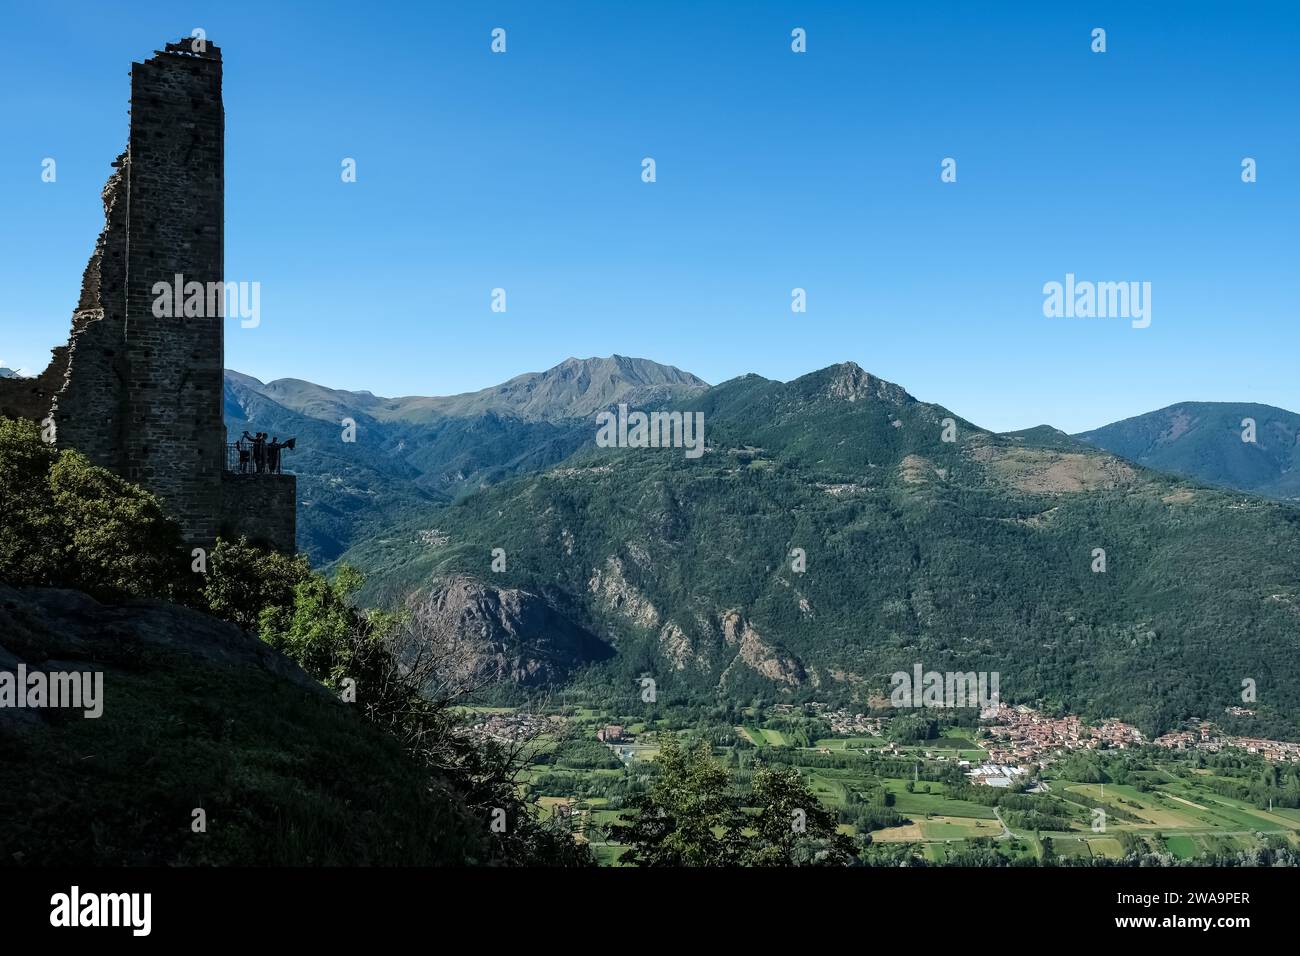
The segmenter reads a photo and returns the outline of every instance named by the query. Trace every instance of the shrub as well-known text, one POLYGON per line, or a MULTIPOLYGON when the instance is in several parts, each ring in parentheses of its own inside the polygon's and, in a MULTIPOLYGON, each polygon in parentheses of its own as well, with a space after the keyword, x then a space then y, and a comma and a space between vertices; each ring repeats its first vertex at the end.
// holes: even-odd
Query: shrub
POLYGON ((0 578, 17 585, 77 588, 103 600, 154 597, 193 603, 197 597, 197 582, 178 525, 168 518, 159 501, 143 488, 96 466, 75 450, 56 451, 42 441, 36 425, 30 421, 0 419, 0 578))

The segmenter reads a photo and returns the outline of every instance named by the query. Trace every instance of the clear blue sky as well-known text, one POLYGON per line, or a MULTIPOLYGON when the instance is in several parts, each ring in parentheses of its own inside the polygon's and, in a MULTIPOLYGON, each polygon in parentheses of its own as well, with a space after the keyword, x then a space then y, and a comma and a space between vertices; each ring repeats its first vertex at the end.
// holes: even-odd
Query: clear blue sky
POLYGON ((200 26, 224 49, 227 122, 226 280, 262 283, 262 326, 227 329, 227 365, 263 379, 289 376, 381 394, 447 394, 481 387, 576 356, 627 354, 675 364, 714 382, 751 371, 782 380, 847 359, 986 426, 1005 430, 1045 422, 1076 431, 1182 400, 1251 400, 1300 409, 1300 3, 384 3, 0 3, 0 288, 0 363, 37 371, 66 336, 82 270, 102 222, 99 191, 127 137, 130 62, 200 26), (1045 319, 1041 286, 1070 272, 1086 280, 1152 282, 1152 327, 1134 331, 1126 320, 1045 319), (790 289, 807 288, 808 313, 790 313, 790 289), (507 29, 508 53, 489 52, 491 28, 507 29), (790 52, 791 28, 808 30, 808 53, 790 52), (508 313, 489 311, 491 288, 507 289, 508 313), (359 183, 340 182, 342 158, 357 159, 359 183), (958 160, 958 182, 939 182, 942 158, 958 160), (42 158, 58 160, 58 183, 40 182, 42 158), (1240 182, 1244 156, 1258 160, 1258 183, 1240 182), (1107 53, 1090 52, 1091 28, 1107 29, 1107 53), (658 182, 641 182, 642 157, 657 160, 658 182))

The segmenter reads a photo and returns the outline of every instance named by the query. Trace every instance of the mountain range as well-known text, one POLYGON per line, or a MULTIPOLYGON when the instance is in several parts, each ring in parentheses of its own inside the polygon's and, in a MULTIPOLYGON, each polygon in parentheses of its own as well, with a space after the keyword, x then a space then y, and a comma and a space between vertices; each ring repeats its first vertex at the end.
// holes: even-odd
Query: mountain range
POLYGON ((499 386, 450 397, 381 398, 369 393, 332 389, 297 379, 282 379, 267 383, 228 369, 225 376, 225 418, 231 442, 245 430, 299 440, 285 461, 299 476, 299 546, 320 564, 334 559, 381 520, 419 504, 444 503, 465 492, 519 473, 539 470, 566 458, 590 438, 590 414, 621 402, 648 409, 705 390, 709 386, 691 374, 646 360, 614 355, 608 358, 570 359, 545 372, 521 375, 499 386), (355 423, 350 435, 345 435, 344 420, 355 423))
MULTIPOLYGON (((333 561, 385 516, 422 504, 450 502, 459 495, 516 474, 539 470, 563 460, 590 439, 592 415, 623 402, 634 408, 653 409, 709 389, 707 382, 685 371, 647 360, 615 355, 604 358, 568 359, 547 371, 522 374, 498 386, 453 396, 381 398, 367 391, 338 390, 294 378, 264 382, 227 369, 225 418, 232 441, 245 429, 301 439, 288 464, 299 474, 301 504, 299 544, 318 564, 333 561), (342 420, 357 422, 357 442, 343 442, 342 420)), ((1085 446, 1103 449, 1131 462, 1209 484, 1285 500, 1300 500, 1300 414, 1257 403, 1182 403, 1071 436, 1047 424, 1001 435, 1026 446, 1063 449, 1085 446), (1253 442, 1242 441, 1245 420, 1255 422, 1253 442)))
POLYGON ((1262 406, 1184 406, 1186 419, 1168 409, 1076 437, 1046 426, 997 435, 846 362, 782 384, 751 374, 714 386, 665 365, 617 357, 577 360, 467 396, 388 399, 293 381, 263 383, 229 372, 226 409, 231 425, 300 436, 291 466, 301 477, 300 535, 318 560, 338 559, 366 572, 370 599, 393 604, 419 594, 438 608, 437 627, 487 637, 493 664, 524 685, 554 685, 577 677, 630 688, 639 675, 653 674, 667 694, 878 701, 896 670, 998 671, 1006 699, 1041 702, 1086 715, 1127 717, 1152 732, 1238 704, 1244 678, 1262 687, 1253 730, 1295 736, 1299 709, 1300 512, 1288 504, 1211 486, 1249 479, 1253 490, 1285 487, 1287 413, 1262 406), (596 448, 594 413, 618 403, 704 417, 706 452, 696 461, 675 448, 596 448), (1253 409, 1263 470, 1232 470, 1240 452, 1172 454, 1171 450, 1246 444, 1223 424, 1253 409), (357 442, 340 441, 342 418, 357 421, 357 442), (1194 481, 1147 466, 1148 462, 1194 474, 1194 481))

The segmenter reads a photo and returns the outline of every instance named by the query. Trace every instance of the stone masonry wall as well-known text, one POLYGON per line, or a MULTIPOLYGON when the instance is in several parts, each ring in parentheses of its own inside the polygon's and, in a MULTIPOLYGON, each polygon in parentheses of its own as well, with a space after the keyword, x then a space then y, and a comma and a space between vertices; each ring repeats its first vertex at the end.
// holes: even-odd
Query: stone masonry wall
POLYGON ((219 530, 222 537, 233 538, 245 535, 253 542, 260 543, 287 553, 293 553, 296 549, 296 477, 292 475, 243 475, 227 473, 223 476, 223 508, 219 530))
POLYGON ((115 170, 102 192, 106 222, 83 276, 81 295, 73 319, 72 332, 64 358, 64 379, 51 407, 59 446, 76 448, 96 464, 123 473, 123 445, 128 413, 125 390, 127 354, 124 347, 125 311, 125 287, 129 161, 125 152, 114 163, 115 170))
POLYGON ((190 541, 211 541, 216 537, 221 509, 221 478, 224 458, 223 391, 223 314, 158 318, 154 314, 157 282, 171 287, 179 274, 184 283, 221 283, 224 277, 224 112, 221 94, 222 67, 219 50, 210 44, 202 54, 188 54, 189 43, 171 45, 150 60, 133 65, 126 266, 127 437, 124 445, 123 474, 164 498, 190 541))
POLYGON ((125 415, 123 385, 124 284, 126 237, 126 152, 114 162, 115 171, 102 191, 106 222, 85 271, 69 342, 52 350, 52 359, 45 371, 35 378, 7 380, 8 389, 0 393, 0 414, 43 422, 49 416, 55 421, 58 444, 79 449, 96 464, 116 470, 120 469, 120 434, 125 415))

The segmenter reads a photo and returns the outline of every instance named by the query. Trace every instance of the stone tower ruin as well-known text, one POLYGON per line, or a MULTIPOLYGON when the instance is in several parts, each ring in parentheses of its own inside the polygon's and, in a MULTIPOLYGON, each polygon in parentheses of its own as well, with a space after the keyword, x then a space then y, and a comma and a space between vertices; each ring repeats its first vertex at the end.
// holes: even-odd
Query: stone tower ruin
POLYGON ((52 425, 56 445, 78 449, 92 461, 155 493, 181 526, 187 542, 208 546, 217 537, 244 534, 285 551, 294 551, 296 486, 293 475, 235 474, 228 471, 224 422, 224 306, 197 316, 155 316, 156 284, 224 283, 224 118, 221 52, 209 42, 183 39, 131 68, 130 139, 102 193, 106 221, 85 271, 68 344, 55 348, 50 366, 36 379, 0 379, 0 414, 21 415, 52 425))

